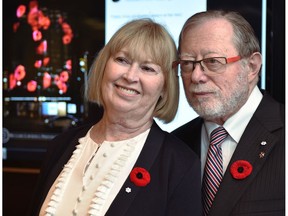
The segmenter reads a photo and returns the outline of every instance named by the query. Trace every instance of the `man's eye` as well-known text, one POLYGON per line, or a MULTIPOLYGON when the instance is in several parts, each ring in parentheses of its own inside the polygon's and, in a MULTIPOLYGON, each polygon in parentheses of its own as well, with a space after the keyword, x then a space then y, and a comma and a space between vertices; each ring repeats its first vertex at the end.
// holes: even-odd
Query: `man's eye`
POLYGON ((209 58, 204 60, 203 60, 205 64, 213 64, 217 65, 218 64, 222 64, 218 59, 214 58, 209 58))
POLYGON ((194 64, 190 61, 181 61, 181 65, 184 66, 188 66, 192 64, 194 64))
POLYGON ((189 72, 193 67, 193 62, 191 61, 187 61, 189 60, 185 61, 184 60, 180 62, 180 66, 181 70, 186 71, 188 70, 189 72))

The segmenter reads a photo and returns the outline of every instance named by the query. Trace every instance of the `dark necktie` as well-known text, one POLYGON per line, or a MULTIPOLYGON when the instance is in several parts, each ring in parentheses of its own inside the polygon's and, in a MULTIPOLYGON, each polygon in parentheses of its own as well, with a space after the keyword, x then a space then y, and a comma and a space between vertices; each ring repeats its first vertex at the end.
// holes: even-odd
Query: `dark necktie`
POLYGON ((222 180, 223 172, 222 152, 221 145, 224 140, 228 135, 227 131, 222 127, 217 128, 211 132, 210 139, 210 143, 207 155, 206 163, 204 171, 202 187, 203 214, 203 215, 207 216, 211 207, 217 191, 220 184, 222 180))

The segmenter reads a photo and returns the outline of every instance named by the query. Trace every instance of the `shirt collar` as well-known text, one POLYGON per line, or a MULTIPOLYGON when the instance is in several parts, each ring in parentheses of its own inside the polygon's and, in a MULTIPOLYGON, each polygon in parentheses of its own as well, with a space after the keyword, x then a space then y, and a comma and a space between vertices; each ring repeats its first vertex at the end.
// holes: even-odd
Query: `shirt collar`
POLYGON ((236 143, 238 143, 244 131, 253 115, 260 103, 263 97, 263 96, 258 87, 256 86, 255 86, 248 99, 244 105, 240 108, 240 110, 229 118, 227 120, 224 124, 224 128, 228 131, 229 135, 233 138, 236 143))

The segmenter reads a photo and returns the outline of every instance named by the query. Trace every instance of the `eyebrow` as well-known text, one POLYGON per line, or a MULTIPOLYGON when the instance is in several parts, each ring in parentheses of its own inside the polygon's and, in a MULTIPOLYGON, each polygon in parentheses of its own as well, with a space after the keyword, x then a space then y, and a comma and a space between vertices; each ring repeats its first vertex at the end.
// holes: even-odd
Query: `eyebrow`
POLYGON ((181 53, 180 52, 179 57, 195 57, 191 54, 187 53, 181 53))
MULTIPOLYGON (((179 57, 188 57, 195 58, 197 57, 190 53, 181 53, 180 52, 179 57)), ((204 51, 204 54, 200 54, 204 57, 203 58, 205 58, 205 56, 212 54, 215 54, 220 55, 218 52, 214 51, 204 51)))
MULTIPOLYGON (((159 64, 154 61, 153 60, 152 58, 148 58, 148 56, 147 56, 143 59, 139 58, 141 59, 135 58, 138 60, 136 61, 141 61, 142 64, 152 64, 160 66, 159 64)), ((129 58, 132 58, 131 53, 129 51, 121 49, 122 50, 120 50, 113 55, 119 54, 123 54, 125 57, 129 58)), ((138 57, 140 57, 139 55, 138 57)))
POLYGON ((126 50, 121 49, 114 54, 125 54, 123 55, 128 56, 131 54, 126 50))

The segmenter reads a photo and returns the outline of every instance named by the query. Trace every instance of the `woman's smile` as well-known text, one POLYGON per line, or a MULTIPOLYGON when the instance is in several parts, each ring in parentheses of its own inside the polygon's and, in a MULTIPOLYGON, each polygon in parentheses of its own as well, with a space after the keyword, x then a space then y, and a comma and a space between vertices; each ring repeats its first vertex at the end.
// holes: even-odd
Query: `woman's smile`
POLYGON ((120 93, 124 93, 126 95, 131 95, 129 96, 133 95, 137 95, 140 94, 137 90, 130 88, 126 88, 128 87, 121 86, 117 84, 115 84, 115 86, 119 91, 120 93))

